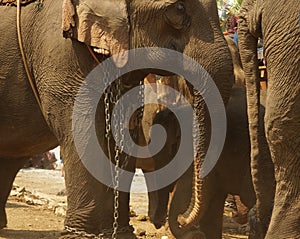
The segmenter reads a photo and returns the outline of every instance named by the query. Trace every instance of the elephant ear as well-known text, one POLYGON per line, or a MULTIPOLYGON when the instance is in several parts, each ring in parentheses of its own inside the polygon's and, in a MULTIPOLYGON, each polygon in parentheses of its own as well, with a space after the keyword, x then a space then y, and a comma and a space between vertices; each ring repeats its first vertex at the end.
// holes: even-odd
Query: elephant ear
POLYGON ((128 59, 127 51, 129 48, 129 23, 126 2, 118 0, 103 0, 99 1, 93 0, 64 0, 62 12, 62 28, 64 37, 70 37, 95 48, 104 49, 108 50, 112 56, 114 61, 119 68, 125 65, 128 59))

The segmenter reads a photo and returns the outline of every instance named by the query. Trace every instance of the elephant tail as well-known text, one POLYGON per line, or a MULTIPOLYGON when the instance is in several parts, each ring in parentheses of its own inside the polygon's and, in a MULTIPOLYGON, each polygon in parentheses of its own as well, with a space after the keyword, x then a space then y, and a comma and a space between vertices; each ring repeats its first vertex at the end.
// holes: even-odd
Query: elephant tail
POLYGON ((247 98, 247 109, 248 117, 249 131, 251 146, 251 163, 259 161, 260 154, 259 149, 260 121, 259 123, 260 107, 260 82, 258 66, 258 59, 257 55, 258 39, 261 34, 261 30, 260 26, 261 16, 257 11, 255 7, 250 7, 246 4, 252 1, 246 1, 242 6, 240 11, 239 22, 238 34, 239 38, 239 47, 241 58, 242 63, 245 75, 247 98))
MULTIPOLYGON (((257 198, 256 205, 258 209, 256 212, 256 218, 260 220, 262 217, 260 207, 261 209, 261 199, 265 194, 258 181, 264 177, 260 171, 261 164, 264 156, 262 151, 261 132, 262 127, 260 124, 260 103, 260 82, 257 52, 258 42, 258 38, 262 35, 260 26, 261 18, 261 9, 246 4, 252 1, 246 1, 244 2, 240 11, 238 35, 239 37, 239 48, 243 67, 245 75, 247 94, 247 108, 250 140, 251 146, 251 171, 253 183, 257 198)), ((266 234, 266 228, 264 228, 262 234, 266 234)))

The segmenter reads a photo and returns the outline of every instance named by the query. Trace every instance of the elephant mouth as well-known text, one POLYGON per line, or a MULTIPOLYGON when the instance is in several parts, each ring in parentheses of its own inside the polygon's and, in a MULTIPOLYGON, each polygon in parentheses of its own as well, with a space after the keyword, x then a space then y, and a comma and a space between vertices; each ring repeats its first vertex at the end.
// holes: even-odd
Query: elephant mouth
POLYGON ((107 57, 108 56, 110 55, 110 51, 104 48, 92 47, 93 51, 96 53, 107 57))
POLYGON ((110 56, 110 51, 104 48, 100 48, 91 46, 90 45, 86 45, 91 55, 97 64, 99 64, 105 60, 110 56))

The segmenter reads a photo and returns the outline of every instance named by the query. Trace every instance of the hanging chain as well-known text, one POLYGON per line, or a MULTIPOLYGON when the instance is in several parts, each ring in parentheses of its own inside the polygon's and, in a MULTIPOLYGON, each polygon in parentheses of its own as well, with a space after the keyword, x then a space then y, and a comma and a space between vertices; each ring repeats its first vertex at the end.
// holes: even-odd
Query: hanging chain
POLYGON ((105 73, 104 80, 105 87, 104 100, 104 105, 105 123, 105 137, 107 141, 107 145, 108 155, 109 160, 111 160, 112 156, 111 158, 110 140, 111 129, 110 118, 111 118, 110 111, 110 97, 111 89, 108 81, 108 77, 106 74, 108 73, 105 73))
MULTIPOLYGON (((117 239, 117 233, 124 233, 128 232, 132 233, 134 229, 131 225, 119 227, 118 223, 119 213, 119 193, 118 189, 119 185, 119 177, 120 155, 124 148, 124 129, 125 125, 124 116, 124 107, 122 103, 119 111, 114 116, 114 126, 116 126, 115 135, 116 144, 115 145, 115 165, 114 167, 115 171, 115 175, 113 179, 114 201, 114 210, 113 217, 114 215, 113 229, 102 229, 100 234, 96 235, 82 230, 78 230, 75 228, 67 226, 64 227, 66 232, 86 238, 97 239, 117 239), (120 140, 119 144, 116 143, 120 140)), ((110 102, 115 106, 121 95, 121 79, 118 79, 113 90, 108 80, 108 72, 105 72, 104 81, 105 86, 104 101, 105 127, 105 137, 107 141, 108 156, 110 161, 112 162, 112 158, 110 145, 111 135, 111 123, 110 125, 111 117, 111 112, 110 102), (113 93, 116 92, 116 94, 113 93)), ((98 64, 100 64, 94 54, 90 47, 88 47, 90 52, 98 64)), ((126 155, 125 162, 128 156, 126 155)))
POLYGON ((144 80, 141 80, 139 84, 140 88, 139 86, 139 100, 142 106, 139 110, 138 118, 139 122, 140 124, 141 122, 143 117, 144 107, 144 98, 145 100, 144 96, 145 98, 144 93, 144 80))
MULTIPOLYGON (((133 228, 131 225, 120 228, 118 224, 119 212, 119 193, 118 189, 119 185, 119 180, 120 154, 123 152, 125 139, 124 130, 125 125, 124 114, 124 105, 121 103, 119 112, 114 112, 114 127, 116 127, 114 137, 116 143, 115 146, 115 154, 114 158, 115 162, 114 171, 115 171, 115 175, 113 179, 114 203, 114 212, 113 214, 114 220, 112 229, 102 229, 101 233, 97 235, 93 234, 67 226, 64 227, 66 231, 75 235, 82 237, 94 239, 117 239, 117 234, 120 233, 133 232, 133 228)), ((118 79, 113 90, 106 80, 104 81, 106 89, 104 94, 105 128, 105 137, 107 141, 108 149, 108 155, 110 160, 112 160, 111 153, 110 145, 111 135, 111 115, 110 111, 111 109, 110 105, 111 103, 115 105, 120 98, 121 94, 121 79, 118 79), (114 91, 117 94, 113 94, 114 91)), ((139 99, 140 105, 144 105, 144 86, 143 81, 141 81, 139 91, 139 99)), ((137 115, 137 123, 140 124, 143 116, 143 107, 141 107, 137 115)), ((126 155, 125 162, 128 156, 126 155)), ((106 76, 105 79, 109 79, 106 76)), ((138 135, 136 133, 135 137, 138 135)))
MULTIPOLYGON (((116 239, 119 225, 118 226, 119 210, 118 212, 119 204, 119 193, 118 189, 119 185, 119 177, 120 159, 120 155, 123 151, 124 147, 124 143, 125 135, 124 137, 125 124, 124 115, 125 115, 123 103, 121 101, 120 106, 120 112, 114 112, 114 127, 116 127, 115 133, 114 137, 115 137, 115 162, 114 193, 114 215, 113 230, 112 239, 116 239)), ((115 104, 117 103, 121 96, 121 79, 118 79, 115 86, 114 92, 117 92, 114 98, 112 94, 113 91, 111 91, 111 102, 115 104)), ((140 81, 139 94, 139 100, 142 106, 144 102, 144 80, 140 81)), ((137 123, 140 124, 143 116, 143 107, 139 108, 137 123)), ((125 161, 127 161, 127 154, 125 161)))
MULTIPOLYGON (((111 239, 111 234, 112 236, 113 230, 111 229, 102 229, 102 231, 101 233, 97 235, 80 230, 67 226, 65 226, 65 231, 67 231, 67 232, 81 237, 82 238, 99 239, 111 239)), ((126 227, 118 228, 118 233, 134 232, 132 231, 134 230, 132 226, 124 226, 126 227)))
MULTIPOLYGON (((114 138, 116 143, 115 144, 115 168, 114 166, 115 175, 113 179, 114 202, 114 210, 113 215, 114 219, 113 226, 113 231, 111 237, 113 239, 117 239, 118 225, 118 220, 119 214, 118 210, 119 206, 119 193, 118 189, 119 185, 119 159, 120 151, 117 145, 119 132, 119 128, 120 122, 118 122, 118 115, 122 112, 118 112, 114 114, 114 118, 117 122, 113 123, 115 128, 116 126, 114 138)), ((111 117, 110 110, 111 110, 110 103, 115 104, 120 96, 120 91, 119 86, 120 84, 119 79, 116 84, 115 89, 116 94, 114 96, 114 91, 107 81, 108 77, 105 76, 104 82, 106 88, 104 96, 105 129, 105 137, 107 141, 107 147, 109 160, 112 162, 112 157, 110 145, 111 135, 111 117)))
MULTIPOLYGON (((121 107, 119 112, 114 112, 114 127, 116 127, 115 132, 114 139, 115 137, 115 165, 114 169, 115 173, 114 180, 114 212, 113 217, 114 215, 113 230, 112 239, 116 239, 117 237, 118 226, 119 210, 118 212, 119 204, 119 193, 118 189, 119 185, 119 175, 120 159, 120 155, 123 150, 123 146, 124 132, 123 128, 124 126, 123 122, 121 121, 121 117, 124 113, 122 107, 121 107)), ((115 92, 116 92, 115 97, 111 97, 114 104, 116 105, 116 104, 119 99, 121 95, 121 81, 119 78, 116 82, 115 89, 114 93, 115 92)))

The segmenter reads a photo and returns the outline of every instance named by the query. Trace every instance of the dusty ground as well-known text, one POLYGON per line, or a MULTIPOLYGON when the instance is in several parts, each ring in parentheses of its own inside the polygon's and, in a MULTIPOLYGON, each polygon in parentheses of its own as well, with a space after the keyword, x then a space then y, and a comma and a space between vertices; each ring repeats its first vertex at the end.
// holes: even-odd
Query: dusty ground
MULTIPOLYGON (((0 231, 0 239, 38 239, 42 238, 49 239, 54 239, 58 238, 63 227, 63 216, 65 212, 66 204, 66 197, 55 195, 60 191, 64 189, 64 181, 58 170, 22 170, 19 173, 14 184, 19 185, 12 192, 7 204, 8 226, 6 229, 0 231)), ((147 195, 144 191, 143 178, 141 174, 137 174, 134 180, 133 192, 130 205, 137 216, 131 218, 131 222, 140 236, 139 238, 147 239, 154 238, 158 239, 167 234, 164 228, 157 230, 154 227, 148 220, 144 221, 147 210, 147 195)), ((248 238, 244 235, 238 235, 244 228, 234 223, 229 216, 230 212, 225 212, 224 225, 224 239, 235 238, 248 238)))

